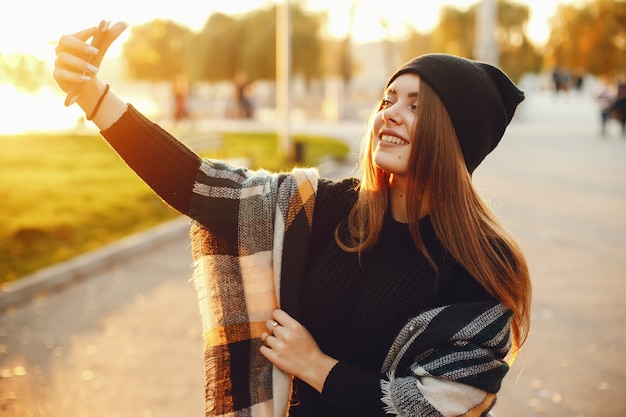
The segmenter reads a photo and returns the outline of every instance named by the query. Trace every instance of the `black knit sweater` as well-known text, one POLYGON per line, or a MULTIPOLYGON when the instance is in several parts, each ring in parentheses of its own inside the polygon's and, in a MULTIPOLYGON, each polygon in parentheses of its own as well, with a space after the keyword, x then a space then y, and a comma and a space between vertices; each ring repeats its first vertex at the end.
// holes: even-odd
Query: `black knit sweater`
MULTIPOLYGON (((412 241, 407 225, 396 222, 387 214, 382 232, 374 248, 361 255, 360 264, 356 254, 344 252, 335 242, 334 234, 336 227, 344 222, 357 197, 354 189, 355 179, 347 179, 340 182, 321 180, 318 188, 307 272, 303 286, 300 322, 309 330, 324 353, 339 360, 328 376, 321 395, 301 381, 295 380, 290 416, 384 416, 379 371, 393 339, 408 319, 427 309, 456 302, 490 299, 489 295, 468 273, 441 249, 428 217, 422 220, 420 226, 427 247, 440 267, 438 276, 412 241)), ((188 215, 192 189, 201 159, 162 129, 150 122, 130 106, 128 111, 111 127, 102 133, 106 139, 137 174, 166 202, 182 213, 188 215)))

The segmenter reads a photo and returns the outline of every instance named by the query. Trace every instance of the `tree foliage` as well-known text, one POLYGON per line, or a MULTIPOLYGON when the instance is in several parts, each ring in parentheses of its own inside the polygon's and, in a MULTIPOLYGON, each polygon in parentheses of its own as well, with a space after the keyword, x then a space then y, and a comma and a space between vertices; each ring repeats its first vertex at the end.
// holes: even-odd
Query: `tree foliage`
MULTIPOLYGON (((170 80, 181 74, 192 80, 204 80, 211 81, 230 80, 236 72, 244 71, 250 79, 274 79, 276 70, 276 6, 272 5, 240 15, 230 15, 216 13, 209 16, 206 23, 199 33, 193 33, 188 29, 171 21, 155 20, 133 29, 129 40, 125 45, 123 52, 130 74, 134 78, 154 81, 161 80, 170 80)), ((301 76, 308 82, 323 75, 321 62, 322 44, 320 33, 324 18, 322 13, 316 14, 305 11, 299 3, 291 5, 292 61, 292 70, 294 75, 301 76)))
POLYGON ((320 13, 312 14, 304 10, 300 5, 292 8, 291 16, 292 20, 292 45, 293 67, 294 73, 302 76, 306 83, 323 76, 321 60, 323 45, 320 35, 323 23, 325 19, 325 15, 320 13))
MULTIPOLYGON (((132 29, 130 40, 124 46, 123 52, 132 78, 148 80, 171 80, 182 74, 193 80, 219 81, 229 80, 239 71, 245 72, 251 80, 274 79, 276 71, 276 5, 268 2, 265 7, 239 15, 211 14, 198 34, 171 21, 156 20, 132 29)), ((626 70, 626 0, 592 0, 560 6, 551 22, 551 35, 544 52, 529 40, 527 30, 530 12, 529 7, 512 0, 498 0, 498 23, 495 35, 500 54, 500 65, 516 82, 525 72, 539 72, 544 67, 557 65, 600 74, 626 70)), ((323 39, 321 33, 327 13, 306 11, 304 1, 291 1, 291 19, 292 73, 303 78, 306 82, 332 75, 338 75, 348 82, 358 68, 349 53, 350 39, 323 39)), ((448 6, 441 8, 439 24, 429 33, 420 33, 412 29, 407 31, 407 39, 393 43, 394 50, 399 52, 403 60, 425 53, 434 52, 450 53, 473 58, 477 5, 464 9, 448 6)))
MULTIPOLYGON (((219 15, 212 15, 199 35, 199 53, 204 57, 201 71, 202 79, 213 81, 229 79, 238 71, 244 71, 250 79, 274 79, 276 72, 276 46, 277 10, 275 5, 234 17, 219 15)), ((323 75, 321 63, 322 43, 320 33, 324 17, 320 14, 308 13, 297 3, 290 7, 291 31, 292 69, 293 75, 300 76, 308 82, 323 75)))
POLYGON ((424 33, 417 31, 413 26, 407 26, 406 30, 407 32, 407 40, 402 44, 401 55, 401 61, 404 62, 417 56, 428 53, 433 52, 432 45, 432 33, 424 33))
POLYGON ((242 27, 238 19, 229 15, 217 13, 210 16, 200 33, 196 35, 194 51, 195 65, 194 78, 213 81, 231 78, 239 67, 240 57, 242 53, 241 48, 243 44, 243 34, 242 27))
POLYGON ((529 6, 513 2, 498 0, 498 27, 496 33, 497 44, 500 50, 500 60, 499 65, 512 79, 517 80, 526 72, 536 72, 540 71, 542 63, 542 56, 535 46, 529 39, 526 33, 526 29, 530 16, 529 6))
MULTIPOLYGON (((276 34, 277 22, 276 17, 277 13, 276 6, 270 8, 258 10, 250 13, 242 17, 241 23, 244 35, 241 43, 242 53, 239 62, 239 69, 248 74, 249 78, 254 79, 274 79, 276 76, 276 34)), ((297 61, 292 54, 292 71, 295 71, 297 61)), ((292 34, 292 43, 294 42, 292 34)))
POLYGON ((156 19, 151 22, 131 28, 130 42, 126 42, 123 46, 122 52, 128 66, 129 74, 132 78, 153 81, 172 80, 182 75, 188 75, 190 70, 189 66, 192 56, 191 51, 192 31, 184 26, 169 20, 156 19))
POLYGON ((583 3, 560 5, 550 22, 551 34, 546 49, 546 61, 548 65, 575 69, 599 75, 610 74, 626 71, 626 0, 594 0, 583 3))
POLYGON ((0 54, 0 83, 5 83, 14 85, 18 89, 30 93, 35 93, 44 85, 50 82, 49 68, 44 61, 30 54, 20 54, 15 53, 4 55, 0 54))
POLYGON ((431 52, 446 53, 472 58, 472 54, 475 36, 474 32, 475 8, 464 11, 453 6, 443 6, 440 12, 440 22, 433 31, 432 36, 431 52))
MULTIPOLYGON (((529 18, 529 11, 528 6, 506 0, 498 0, 496 39, 499 50, 500 58, 499 66, 514 80, 518 80, 520 76, 526 72, 535 72, 539 70, 541 65, 541 57, 535 46, 530 42, 526 33, 526 28, 529 18)), ((437 52, 453 54, 473 59, 475 39, 477 10, 480 5, 476 4, 465 10, 452 6, 445 6, 441 9, 439 25, 428 35, 423 35, 416 32, 411 33, 409 42, 411 46, 406 52, 437 52)))

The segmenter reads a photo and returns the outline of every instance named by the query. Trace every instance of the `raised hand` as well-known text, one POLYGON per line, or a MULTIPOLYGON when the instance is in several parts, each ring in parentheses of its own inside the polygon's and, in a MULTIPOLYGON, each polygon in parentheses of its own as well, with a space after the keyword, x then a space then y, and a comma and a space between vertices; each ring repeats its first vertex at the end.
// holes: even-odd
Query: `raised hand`
POLYGON ((63 35, 60 39, 55 51, 56 55, 53 77, 61 89, 67 93, 71 91, 74 85, 83 85, 90 82, 95 78, 105 54, 110 46, 127 27, 127 23, 118 22, 114 24, 103 28, 102 36, 98 43, 98 48, 88 43, 87 41, 94 38, 98 31, 98 27, 94 27, 71 34, 63 35))
POLYGON ((53 77, 59 86, 67 95, 65 102, 66 106, 76 102, 84 110, 88 120, 92 120, 102 131, 111 126, 127 109, 126 103, 111 91, 109 86, 97 77, 100 65, 109 47, 127 27, 127 23, 119 22, 111 25, 103 21, 98 27, 94 27, 61 37, 55 51, 56 55, 53 77))

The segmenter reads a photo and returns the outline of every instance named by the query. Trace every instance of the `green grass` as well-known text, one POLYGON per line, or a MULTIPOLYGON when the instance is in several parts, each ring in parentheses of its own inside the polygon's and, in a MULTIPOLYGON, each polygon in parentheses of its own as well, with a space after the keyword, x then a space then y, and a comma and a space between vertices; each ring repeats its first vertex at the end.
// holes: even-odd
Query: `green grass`
MULTIPOLYGON (((0 284, 11 282, 40 269, 92 250, 175 217, 179 214, 163 203, 124 163, 100 136, 66 135, 35 135, 0 136, 0 256, 0 284)), ((261 167, 272 170, 288 170, 294 165, 277 157, 275 134, 224 133, 222 137, 222 149, 201 155, 216 158, 247 158, 255 169, 261 167)), ((347 145, 329 138, 300 136, 293 139, 305 143, 306 158, 300 165, 312 166, 318 164, 322 156, 341 158, 348 154, 347 145)))
MULTIPOLYGON (((238 133, 226 132, 220 134, 221 149, 216 149, 209 152, 202 153, 203 156, 219 159, 244 158, 248 160, 251 167, 266 169, 270 171, 278 171, 292 168, 295 164, 284 161, 279 155, 276 135, 272 133, 238 133)), ((292 140, 294 148, 299 143, 304 149, 304 159, 295 165, 306 166, 317 166, 323 158, 330 157, 338 159, 345 158, 349 150, 348 146, 344 143, 328 137, 294 135, 292 140)))

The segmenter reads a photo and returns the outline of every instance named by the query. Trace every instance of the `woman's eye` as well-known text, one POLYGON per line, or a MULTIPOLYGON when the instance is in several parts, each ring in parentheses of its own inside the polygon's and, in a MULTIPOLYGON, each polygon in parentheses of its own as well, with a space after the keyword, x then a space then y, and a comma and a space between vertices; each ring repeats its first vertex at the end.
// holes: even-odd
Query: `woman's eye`
POLYGON ((390 99, 386 98, 383 98, 381 104, 381 108, 386 108, 392 104, 392 101, 390 99))

